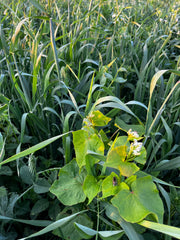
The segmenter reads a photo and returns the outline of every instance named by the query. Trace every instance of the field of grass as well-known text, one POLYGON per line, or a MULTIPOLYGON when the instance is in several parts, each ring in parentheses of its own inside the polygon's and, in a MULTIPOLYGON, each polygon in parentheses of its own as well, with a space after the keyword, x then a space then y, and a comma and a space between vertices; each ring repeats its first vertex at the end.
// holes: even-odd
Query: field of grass
MULTIPOLYGON (((180 239, 180 174, 180 17, 180 6, 177 0, 114 0, 71 0, 1 0, 0 5, 0 239, 7 240, 23 239, 44 228, 44 232, 37 234, 37 239, 69 239, 73 240, 88 239, 102 239, 113 240, 118 239, 143 240, 180 239), (77 157, 77 147, 72 134, 82 128, 84 119, 90 119, 91 114, 94 110, 98 110, 112 120, 105 126, 99 125, 98 130, 102 130, 101 138, 106 146, 105 154, 109 150, 108 146, 116 137, 125 135, 124 129, 133 126, 140 126, 143 131, 141 140, 146 151, 146 164, 139 166, 142 173, 151 176, 157 187, 164 206, 163 226, 158 226, 161 232, 153 231, 145 223, 144 227, 122 218, 120 222, 112 218, 113 211, 105 214, 105 202, 110 204, 110 197, 102 201, 97 195, 90 204, 87 200, 70 206, 62 203, 50 190, 62 171, 63 166, 70 166, 73 158, 77 157), (73 222, 81 223, 75 227, 73 222), (99 231, 106 231, 103 236, 99 231), (88 229, 79 227, 87 225, 88 229), (167 226, 177 227, 171 229, 167 226)), ((148 215, 145 220, 153 220, 148 215)))

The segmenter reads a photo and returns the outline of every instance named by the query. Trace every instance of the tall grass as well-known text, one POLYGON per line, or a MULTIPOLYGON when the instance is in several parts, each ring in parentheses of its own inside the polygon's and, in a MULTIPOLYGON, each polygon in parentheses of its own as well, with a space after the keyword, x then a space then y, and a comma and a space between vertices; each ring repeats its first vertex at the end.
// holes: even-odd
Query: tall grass
MULTIPOLYGON (((99 108, 106 114, 114 119, 116 117, 128 124, 141 124, 146 130, 144 143, 147 150, 147 163, 145 167, 147 172, 172 184, 178 185, 179 151, 179 122, 180 110, 179 105, 180 47, 180 11, 177 1, 156 1, 152 0, 144 1, 115 1, 111 0, 71 1, 20 0, 16 1, 2 0, 0 4, 0 130, 0 161, 55 136, 74 130, 80 129, 84 118, 93 108, 99 108)), ((20 156, 17 160, 1 167, 0 173, 1 177, 0 184, 8 190, 0 192, 1 206, 0 214, 13 218, 24 218, 28 216, 33 219, 43 218, 55 220, 57 216, 54 212, 56 208, 61 210, 65 207, 61 205, 47 192, 49 187, 58 174, 58 169, 71 160, 74 155, 72 148, 72 139, 70 133, 62 136, 62 141, 57 141, 29 157, 20 156), (43 211, 36 210, 32 215, 31 209, 36 203, 44 198, 42 194, 46 194, 43 211), (12 206, 11 213, 2 209, 3 201, 12 206), (12 204, 14 192, 19 194, 16 201, 12 204), (48 212, 48 207, 52 202, 52 206, 48 212)), ((15 232, 13 225, 7 226, 4 222, 1 227, 3 235, 12 239, 33 233, 32 228, 26 227, 22 233, 18 224, 15 232)), ((177 203, 173 204, 178 194, 171 189, 171 204, 174 211, 170 213, 172 223, 176 224, 175 219, 179 211, 177 203)), ((109 133, 115 131, 114 126, 110 125, 109 133)), ((167 221, 171 220, 166 215, 167 221)))

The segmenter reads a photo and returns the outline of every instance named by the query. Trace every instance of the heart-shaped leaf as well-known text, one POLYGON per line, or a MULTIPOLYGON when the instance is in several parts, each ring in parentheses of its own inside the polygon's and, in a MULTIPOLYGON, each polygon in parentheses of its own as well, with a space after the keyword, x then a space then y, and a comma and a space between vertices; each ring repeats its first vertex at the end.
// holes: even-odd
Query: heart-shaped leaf
POLYGON ((134 223, 138 222, 142 220, 148 215, 152 215, 156 221, 161 222, 162 222, 164 209, 163 208, 163 204, 155 184, 153 182, 151 177, 149 176, 145 177, 139 178, 132 182, 131 187, 131 191, 126 189, 121 190, 111 201, 114 206, 117 207, 122 218, 129 222, 134 223))
POLYGON ((59 200, 65 205, 71 206, 72 205, 85 201, 86 197, 83 191, 82 184, 83 186, 84 179, 86 175, 86 172, 82 170, 79 174, 79 169, 77 164, 75 160, 72 160, 69 164, 65 165, 60 171, 59 179, 55 181, 52 185, 50 189, 50 192, 56 195, 59 200))

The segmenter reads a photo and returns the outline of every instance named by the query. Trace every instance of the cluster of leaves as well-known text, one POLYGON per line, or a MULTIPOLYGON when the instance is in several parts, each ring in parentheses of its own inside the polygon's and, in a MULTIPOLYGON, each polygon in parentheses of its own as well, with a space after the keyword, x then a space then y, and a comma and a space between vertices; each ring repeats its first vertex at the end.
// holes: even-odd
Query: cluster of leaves
MULTIPOLYGON (((139 188, 141 178, 147 179, 153 189, 153 184, 150 175, 157 184, 165 203, 164 222, 170 225, 179 226, 179 190, 173 186, 179 185, 179 138, 180 134, 179 121, 180 110, 179 105, 179 44, 179 7, 176 1, 153 1, 120 1, 102 0, 80 1, 18 0, 1 0, 0 5, 0 167, 0 215, 2 222, 0 230, 0 238, 13 239, 30 235, 37 231, 38 227, 47 227, 43 232, 48 239, 55 238, 49 231, 64 239, 80 239, 79 231, 83 234, 88 231, 92 237, 106 238, 109 233, 100 231, 111 229, 121 231, 117 225, 110 223, 106 217, 120 224, 130 239, 137 235, 133 227, 123 220, 124 213, 119 209, 121 216, 116 214, 116 197, 120 194, 126 194, 131 197, 132 188, 139 188), (83 201, 79 203, 72 202, 67 207, 67 202, 57 199, 49 190, 59 174, 60 180, 62 171, 69 178, 81 174, 81 190, 83 201), (140 148, 139 140, 135 141, 124 136, 118 136, 113 142, 108 136, 118 129, 127 133, 131 129, 138 132, 140 136, 144 136, 141 156, 133 156, 131 152, 138 153, 137 149, 132 149, 132 144, 140 148), (88 113, 96 114, 95 109, 100 110, 117 124, 109 123, 107 136, 101 131, 95 130, 96 119, 88 113), (111 200, 112 204, 105 207, 100 205, 101 210, 106 209, 106 215, 96 214, 98 202, 107 202, 111 200), (80 154, 76 143, 90 135, 90 143, 86 141, 81 145, 84 155, 80 154), (108 184, 127 187, 122 191, 116 186, 112 188, 116 190, 109 196, 108 184), (121 159, 121 166, 112 162, 110 156, 121 159), (96 142, 105 148, 98 150, 91 145, 96 142), (89 208, 94 211, 77 215, 81 210, 89 208), (88 181, 97 185, 92 192, 89 187, 88 181), (85 160, 89 158, 93 159, 90 165, 85 160), (93 230, 96 222, 100 229, 93 230), (147 175, 141 177, 142 169, 147 175), (111 167, 117 170, 106 172, 111 167), (90 227, 85 232, 83 225, 90 227), (21 223, 26 224, 22 232, 21 223), (75 149, 76 159, 72 161, 75 149), (76 221, 76 230, 72 225, 76 221), (69 131, 74 131, 73 138, 69 131), (69 177, 69 169, 73 171, 69 177)), ((148 215, 152 211, 156 220, 159 213, 149 208, 143 211, 148 215)), ((146 239, 150 233, 151 238, 161 236, 148 231, 142 235, 146 239)), ((117 239, 123 232, 117 232, 117 239)), ((134 201, 139 205, 137 197, 134 201)), ((150 226, 144 222, 146 228, 150 226)))
MULTIPOLYGON (((96 196, 100 200, 107 199, 111 196, 114 196, 110 201, 119 211, 121 217, 129 222, 134 223, 142 221, 147 215, 152 214, 155 220, 162 223, 163 222, 163 205, 156 188, 150 176, 140 177, 138 175, 140 169, 137 164, 143 165, 146 161, 146 151, 144 147, 140 147, 142 143, 136 141, 142 138, 135 132, 128 131, 128 136, 117 136, 114 141, 108 139, 102 128, 99 133, 95 127, 99 126, 103 127, 111 120, 98 111, 93 111, 84 121, 85 124, 82 129, 75 132, 73 132, 73 141, 76 155, 76 159, 72 161, 61 169, 60 171, 58 180, 54 182, 50 189, 51 192, 56 195, 61 202, 65 205, 71 206, 85 201, 87 196, 89 205, 96 196), (108 153, 104 157, 104 152, 108 153)), ((144 128, 140 125, 134 125, 134 129, 144 128)))

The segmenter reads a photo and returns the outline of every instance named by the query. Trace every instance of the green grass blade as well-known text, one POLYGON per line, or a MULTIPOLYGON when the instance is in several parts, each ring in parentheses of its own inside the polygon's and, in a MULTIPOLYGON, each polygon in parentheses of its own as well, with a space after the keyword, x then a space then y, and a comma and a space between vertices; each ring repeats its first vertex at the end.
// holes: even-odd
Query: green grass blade
POLYGON ((119 99, 113 96, 106 96, 108 97, 103 97, 97 100, 94 104, 91 110, 92 112, 95 108, 97 109, 101 109, 103 107, 110 107, 120 109, 128 113, 133 116, 138 120, 141 125, 142 123, 138 117, 125 105, 127 104, 125 104, 119 99), (103 103, 105 103, 103 102, 109 102, 105 104, 101 104, 103 103))
POLYGON ((161 119, 163 124, 166 131, 167 136, 167 140, 168 148, 167 147, 166 151, 167 153, 170 149, 171 151, 171 146, 173 142, 173 136, 171 128, 170 128, 164 118, 161 116, 161 119))
POLYGON ((18 75, 21 85, 21 87, 22 87, 25 98, 25 101, 28 106, 31 111, 32 109, 32 105, 30 97, 30 93, 28 88, 28 84, 27 83, 21 74, 18 67, 16 60, 15 54, 13 52, 12 56, 13 54, 13 57, 16 68, 18 75))
POLYGON ((146 228, 147 228, 163 233, 178 239, 180 239, 180 228, 175 227, 162 224, 157 223, 144 220, 145 221, 140 222, 139 225, 144 226, 146 228))
POLYGON ((34 7, 43 12, 46 14, 46 10, 44 8, 40 3, 35 0, 29 0, 32 4, 34 7))
POLYGON ((23 143, 23 139, 25 131, 26 124, 26 120, 28 115, 28 113, 24 113, 21 120, 21 133, 20 142, 23 143))
POLYGON ((63 226, 65 224, 66 224, 72 219, 78 215, 85 212, 87 210, 79 212, 67 217, 61 219, 54 222, 43 229, 35 233, 30 235, 30 236, 24 238, 18 239, 20 240, 24 240, 30 238, 39 236, 51 231, 52 231, 57 228, 63 226))
POLYGON ((152 129, 158 122, 160 118, 163 111, 163 109, 166 103, 169 99, 172 94, 177 86, 180 84, 180 81, 178 81, 174 86, 164 101, 157 113, 149 128, 145 130, 147 130, 147 135, 148 137, 152 129))
POLYGON ((73 95, 70 91, 71 90, 67 89, 71 99, 76 111, 77 111, 78 115, 79 113, 80 115, 79 108, 75 99, 73 95))
MULTIPOLYGON (((70 160, 71 154, 71 140, 69 134, 64 136, 63 137, 63 146, 64 152, 65 162, 66 164, 70 162, 71 158, 70 160)), ((65 133, 69 132, 69 121, 70 117, 78 113, 74 112, 76 111, 72 111, 68 112, 64 119, 63 124, 63 133, 65 133)))
POLYGON ((0 215, 0 220, 6 220, 6 221, 8 220, 16 222, 18 222, 34 226, 45 227, 51 224, 52 222, 53 221, 43 220, 33 220, 17 219, 8 217, 0 215))
POLYGON ((129 240, 141 240, 141 239, 140 235, 136 232, 133 226, 133 224, 132 224, 128 222, 127 222, 121 218, 117 209, 117 208, 112 205, 108 203, 104 203, 106 210, 106 215, 112 220, 118 223, 122 228, 127 236, 128 236, 129 240))
POLYGON ((148 108, 147 123, 150 117, 149 115, 152 114, 151 110, 152 106, 151 105, 152 95, 153 93, 158 80, 159 80, 159 79, 164 73, 168 71, 169 70, 160 70, 162 71, 158 71, 153 77, 151 81, 150 88, 150 92, 149 103, 148 108))
POLYGON ((163 160, 157 165, 153 171, 159 171, 168 170, 180 168, 180 157, 176 157, 176 158, 169 160, 163 160))
POLYGON ((53 142, 67 134, 70 133, 69 131, 68 133, 66 133, 59 135, 55 137, 53 137, 40 143, 35 145, 35 146, 29 148, 19 153, 14 155, 0 163, 0 166, 13 161, 17 159, 25 156, 35 152, 43 148, 53 142))
POLYGON ((87 116, 89 112, 90 107, 92 99, 92 94, 93 90, 92 92, 93 88, 94 78, 94 74, 93 74, 90 87, 87 100, 85 111, 85 116, 87 116))
POLYGON ((5 146, 5 140, 4 140, 2 135, 0 131, 0 162, 2 162, 5 152, 4 148, 5 146))
POLYGON ((61 81, 61 77, 59 65, 58 60, 58 56, 56 46, 54 34, 54 32, 52 18, 50 18, 50 33, 51 43, 53 51, 54 57, 55 62, 58 75, 59 81, 61 81))
POLYGON ((6 104, 5 103, 2 107, 0 104, 0 115, 6 110, 8 109, 8 105, 6 104))

